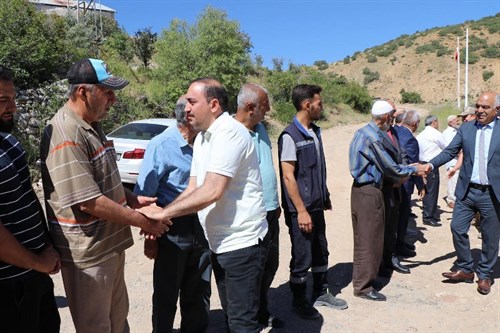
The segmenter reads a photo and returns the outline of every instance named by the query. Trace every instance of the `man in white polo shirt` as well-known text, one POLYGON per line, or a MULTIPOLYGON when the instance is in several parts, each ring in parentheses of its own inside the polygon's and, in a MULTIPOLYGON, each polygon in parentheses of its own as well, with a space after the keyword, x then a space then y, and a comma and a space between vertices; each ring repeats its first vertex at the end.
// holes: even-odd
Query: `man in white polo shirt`
POLYGON ((268 240, 266 236, 268 229, 264 204, 258 158, 252 139, 247 129, 227 113, 228 99, 225 88, 215 79, 203 78, 192 81, 185 96, 187 102, 185 111, 189 122, 195 129, 202 130, 194 142, 190 181, 187 189, 172 203, 162 210, 145 209, 140 211, 161 220, 197 212, 212 252, 211 259, 222 306, 228 319, 230 332, 259 332, 257 317, 259 305, 259 292, 263 269, 266 257, 268 240))

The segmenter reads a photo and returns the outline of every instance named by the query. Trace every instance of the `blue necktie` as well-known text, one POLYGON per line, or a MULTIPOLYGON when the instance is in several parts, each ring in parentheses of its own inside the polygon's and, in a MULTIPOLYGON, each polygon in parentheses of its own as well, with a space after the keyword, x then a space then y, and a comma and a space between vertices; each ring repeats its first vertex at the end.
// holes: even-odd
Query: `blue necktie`
POLYGON ((480 131, 479 144, 479 154, 478 158, 479 164, 479 175, 480 183, 484 185, 487 183, 486 161, 485 150, 485 137, 484 133, 487 126, 483 126, 480 131))

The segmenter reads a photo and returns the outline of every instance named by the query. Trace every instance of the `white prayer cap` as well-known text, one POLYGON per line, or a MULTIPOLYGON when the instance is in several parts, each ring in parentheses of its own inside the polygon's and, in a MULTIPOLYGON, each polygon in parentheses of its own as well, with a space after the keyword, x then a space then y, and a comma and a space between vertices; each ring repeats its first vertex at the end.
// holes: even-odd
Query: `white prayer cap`
POLYGON ((457 117, 456 115, 451 115, 447 117, 447 121, 448 123, 458 118, 457 117))
POLYGON ((371 110, 371 114, 374 115, 378 116, 379 115, 383 115, 390 112, 394 110, 390 103, 386 102, 388 101, 381 100, 377 100, 373 105, 371 110))

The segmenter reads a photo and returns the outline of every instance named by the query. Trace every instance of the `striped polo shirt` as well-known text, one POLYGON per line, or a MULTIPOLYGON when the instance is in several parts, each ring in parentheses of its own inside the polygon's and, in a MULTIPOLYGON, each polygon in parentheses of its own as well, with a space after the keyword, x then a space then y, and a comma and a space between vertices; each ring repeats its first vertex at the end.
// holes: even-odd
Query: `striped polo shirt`
POLYGON ((48 224, 55 247, 59 250, 63 265, 73 264, 82 269, 97 265, 129 247, 133 244, 130 226, 103 220, 82 211, 78 208, 79 204, 102 195, 126 207, 126 199, 116 163, 116 155, 113 143, 107 140, 99 124, 100 123, 88 124, 65 105, 56 113, 47 126, 42 137, 40 153, 42 161, 42 177, 46 203, 48 224))
MULTIPOLYGON (((37 198, 32 188, 28 165, 25 158, 25 152, 16 138, 9 134, 0 132, 0 221, 9 232, 25 247, 36 253, 40 252, 45 246, 48 241, 48 235, 46 230, 44 217, 37 198)), ((0 283, 25 278, 33 274, 33 270, 21 268, 0 261, 0 283)))

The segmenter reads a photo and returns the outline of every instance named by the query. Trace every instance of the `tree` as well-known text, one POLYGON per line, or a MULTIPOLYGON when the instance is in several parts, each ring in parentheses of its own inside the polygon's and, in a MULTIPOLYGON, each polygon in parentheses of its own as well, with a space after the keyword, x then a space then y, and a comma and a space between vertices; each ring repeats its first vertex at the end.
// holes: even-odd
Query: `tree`
POLYGON ((22 0, 8 0, 0 6, 0 63, 10 67, 14 70, 18 87, 33 87, 42 82, 53 80, 56 73, 61 73, 72 59, 71 50, 67 50, 65 46, 65 34, 66 28, 65 19, 54 15, 48 16, 35 10, 31 4, 22 0))
POLYGON ((173 20, 168 29, 163 30, 156 44, 153 59, 157 67, 153 74, 154 79, 152 83, 153 98, 159 103, 169 108, 173 107, 178 97, 186 91, 188 83, 195 78, 209 76, 216 78, 225 86, 230 97, 232 97, 231 104, 235 105, 234 97, 245 80, 247 75, 253 70, 250 56, 251 44, 249 36, 240 31, 238 22, 228 20, 226 13, 208 6, 201 14, 194 25, 190 25, 180 20, 173 20))
POLYGON ((156 40, 157 40, 157 33, 153 33, 150 26, 142 30, 139 30, 135 33, 134 38, 135 53, 139 58, 144 66, 144 67, 148 67, 148 66, 153 54, 156 40))

